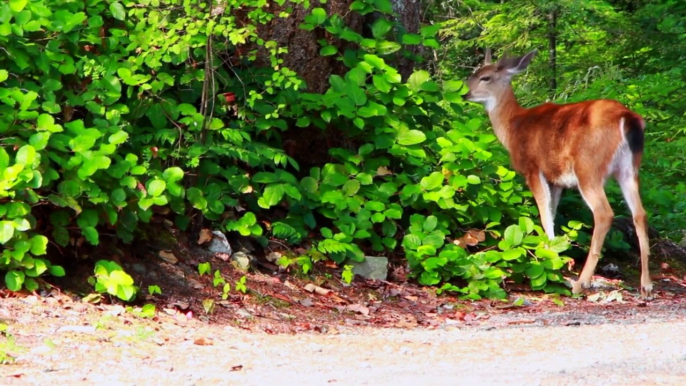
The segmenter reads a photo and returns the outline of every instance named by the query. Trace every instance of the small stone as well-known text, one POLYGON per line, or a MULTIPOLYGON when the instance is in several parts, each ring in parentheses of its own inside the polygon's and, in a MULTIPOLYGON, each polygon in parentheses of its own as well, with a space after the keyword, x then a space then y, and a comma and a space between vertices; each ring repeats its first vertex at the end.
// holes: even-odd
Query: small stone
POLYGON ((213 236, 208 248, 209 251, 215 253, 223 253, 231 255, 232 253, 232 249, 225 235, 220 231, 212 231, 213 236))
POLYGON ((231 256, 232 260, 236 262, 238 266, 241 270, 247 271, 250 266, 251 256, 243 252, 236 252, 231 256))
POLYGON ((171 264, 175 264, 179 261, 178 260, 175 255, 171 252, 162 250, 158 254, 159 257, 166 262, 171 264))
POLYGON ((266 259, 270 262, 274 263, 276 261, 281 258, 282 254, 279 252, 272 252, 267 255, 266 254, 266 259))
POLYGON ((353 262, 349 263, 353 266, 353 273, 361 276, 367 279, 376 280, 386 280, 388 275, 388 258, 384 257, 369 256, 365 256, 365 260, 362 262, 353 262))
POLYGON ((136 263, 131 266, 131 270, 139 274, 144 274, 146 273, 146 269, 144 264, 138 263, 136 263))

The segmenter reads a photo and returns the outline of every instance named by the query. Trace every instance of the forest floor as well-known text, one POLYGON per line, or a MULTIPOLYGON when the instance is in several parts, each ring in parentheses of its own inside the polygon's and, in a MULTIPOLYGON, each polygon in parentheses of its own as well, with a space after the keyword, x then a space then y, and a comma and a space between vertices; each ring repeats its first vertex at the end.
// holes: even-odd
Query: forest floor
POLYGON ((97 303, 83 297, 93 290, 85 281, 92 272, 92 263, 69 267, 70 280, 52 282, 53 288, 36 293, 0 293, 0 385, 324 385, 329 384, 362 385, 434 384, 443 385, 686 385, 686 284, 682 270, 673 269, 665 262, 653 270, 656 288, 654 300, 643 301, 623 282, 595 277, 595 283, 604 283, 582 298, 556 297, 508 285, 509 298, 502 301, 462 301, 449 294, 436 295, 435 290, 405 282, 369 281, 357 278, 349 285, 340 281, 340 273, 319 272, 307 278, 282 272, 254 269, 246 274, 224 259, 210 256, 212 275, 198 275, 198 265, 205 257, 177 252, 179 259, 154 260, 123 256, 118 259, 134 277, 144 295, 130 307, 103 296, 97 303), (221 297, 221 285, 213 285, 213 271, 218 270, 233 289, 224 301, 221 297), (149 295, 147 289, 149 284, 159 285, 163 294, 149 295), (245 276, 246 293, 235 290, 235 283, 245 276), (147 304, 156 306, 153 313, 142 307, 147 304))

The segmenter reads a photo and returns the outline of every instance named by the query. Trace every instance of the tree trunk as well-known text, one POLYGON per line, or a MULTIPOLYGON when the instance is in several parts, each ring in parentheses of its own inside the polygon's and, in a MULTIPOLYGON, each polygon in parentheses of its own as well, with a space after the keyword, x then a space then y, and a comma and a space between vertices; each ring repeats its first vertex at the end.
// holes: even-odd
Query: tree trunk
MULTIPOLYGON (((391 0, 393 6, 393 10, 397 15, 396 20, 405 31, 407 33, 418 34, 421 20, 421 8, 420 0, 391 0)), ((397 61, 397 68, 403 80, 407 80, 414 70, 414 63, 410 57, 399 54, 397 61)), ((411 55, 421 55, 423 51, 420 45, 406 47, 411 55)))
POLYGON ((547 16, 548 20, 548 32, 549 54, 549 66, 551 71, 550 84, 550 99, 553 99, 556 93, 557 87, 557 82, 556 78, 557 70, 556 56, 557 30, 557 10, 554 9, 549 12, 547 16))
MULTIPOLYGON (((337 56, 319 56, 321 46, 317 41, 324 39, 336 45, 340 52, 344 52, 349 43, 345 42, 334 43, 332 36, 327 32, 320 28, 310 31, 300 29, 305 17, 311 13, 311 9, 304 9, 302 4, 295 5, 286 1, 283 6, 278 6, 275 2, 271 2, 271 10, 275 16, 289 8, 293 8, 288 18, 276 17, 268 24, 258 27, 259 36, 266 41, 271 40, 276 41, 280 47, 288 48, 288 53, 283 55, 284 66, 296 72, 306 82, 308 92, 323 93, 328 87, 328 77, 332 74, 341 74, 346 71, 341 61, 337 60, 337 56)), ((323 4, 317 2, 317 6, 325 9, 328 15, 337 14, 344 17, 347 26, 356 32, 361 33, 365 19, 361 15, 349 11, 350 4, 355 0, 330 0, 323 4)), ((265 65, 269 63, 255 63, 259 65, 265 65)))

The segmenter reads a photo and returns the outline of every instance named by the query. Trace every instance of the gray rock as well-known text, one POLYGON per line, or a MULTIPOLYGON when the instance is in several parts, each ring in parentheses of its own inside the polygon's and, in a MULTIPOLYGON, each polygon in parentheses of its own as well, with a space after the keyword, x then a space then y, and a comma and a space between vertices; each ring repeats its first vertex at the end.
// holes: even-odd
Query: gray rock
POLYGON ((231 259, 236 262, 239 268, 245 271, 247 271, 250 265, 250 263, 252 259, 252 257, 244 252, 240 251, 231 255, 231 259))
POLYGON ((209 251, 215 253, 225 253, 231 255, 232 253, 232 249, 225 235, 220 231, 215 231, 212 232, 213 237, 208 248, 209 251))
POLYGON ((370 256, 366 256, 364 262, 349 262, 353 267, 353 273, 361 276, 367 279, 376 280, 386 280, 388 275, 388 258, 384 257, 370 256))
POLYGON ((142 275, 146 274, 146 266, 140 263, 136 263, 130 266, 132 271, 142 275))

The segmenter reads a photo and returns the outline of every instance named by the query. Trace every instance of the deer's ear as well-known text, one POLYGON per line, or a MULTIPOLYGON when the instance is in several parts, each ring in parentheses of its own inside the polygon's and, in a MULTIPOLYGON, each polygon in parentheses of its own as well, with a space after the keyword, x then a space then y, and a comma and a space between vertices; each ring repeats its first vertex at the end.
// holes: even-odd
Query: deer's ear
POLYGON ((538 50, 534 49, 534 50, 520 57, 504 58, 499 61, 497 66, 499 71, 500 70, 506 71, 509 75, 514 75, 524 71, 529 65, 536 54, 538 50))

